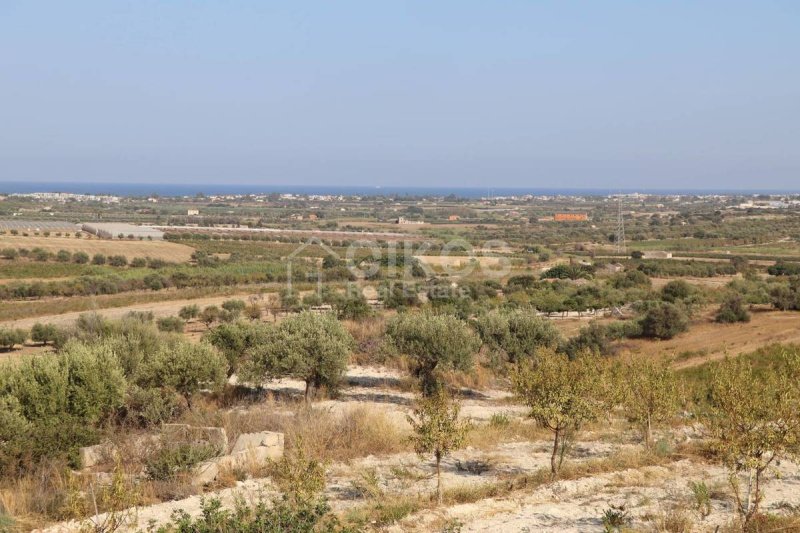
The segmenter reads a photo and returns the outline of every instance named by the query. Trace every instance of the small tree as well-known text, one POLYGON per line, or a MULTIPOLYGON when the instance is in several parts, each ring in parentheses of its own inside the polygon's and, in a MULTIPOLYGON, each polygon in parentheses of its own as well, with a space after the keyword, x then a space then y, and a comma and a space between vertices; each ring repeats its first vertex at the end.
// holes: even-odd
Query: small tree
POLYGON ((772 464, 784 458, 796 458, 800 452, 800 352, 796 350, 778 353, 777 361, 769 368, 756 370, 747 358, 726 359, 712 370, 710 393, 711 408, 705 419, 712 437, 714 447, 730 471, 730 482, 736 502, 736 509, 745 526, 757 515, 762 501, 765 474, 772 464))
POLYGON ((441 388, 439 373, 443 369, 471 370, 473 363, 473 355, 479 347, 479 340, 466 323, 451 315, 440 315, 427 312, 420 313, 405 313, 394 316, 387 324, 387 335, 389 339, 398 350, 412 358, 413 372, 421 381, 423 394, 431 395, 441 388))
POLYGON ((7 350, 12 350, 17 344, 23 344, 28 337, 28 332, 22 329, 0 328, 0 349, 7 350))
POLYGON ((266 341, 271 326, 262 324, 253 324, 240 322, 224 323, 204 334, 203 339, 221 351, 228 363, 228 375, 230 376, 238 370, 240 362, 245 353, 266 341))
POLYGON ((657 361, 647 358, 640 358, 630 362, 625 365, 620 384, 623 388, 622 402, 625 413, 628 419, 641 427, 645 446, 650 449, 652 443, 652 424, 666 421, 675 414, 678 407, 678 386, 676 377, 667 360, 657 361))
POLYGON ((139 385, 151 387, 171 387, 185 398, 187 405, 191 410, 193 395, 204 388, 213 389, 219 389, 224 385, 227 367, 224 357, 212 346, 204 342, 194 344, 187 342, 180 342, 175 344, 165 346, 148 359, 140 364, 137 373, 137 381, 139 385))
POLYGON ((44 344, 57 342, 61 336, 61 333, 55 325, 49 324, 35 323, 31 329, 31 341, 44 344))
POLYGON ((602 378, 601 360, 594 356, 584 356, 571 361, 566 355, 551 352, 542 354, 534 360, 526 360, 520 363, 512 374, 513 389, 521 401, 530 408, 529 416, 554 433, 554 437, 551 458, 551 474, 557 476, 570 440, 584 423, 595 420, 606 407, 600 385, 602 378))
POLYGON ((539 349, 546 348, 556 349, 562 337, 550 320, 538 316, 531 310, 525 311, 521 310, 505 311, 494 310, 476 318, 474 325, 484 344, 494 351, 500 351, 504 353, 509 361, 513 363, 527 357, 534 356, 539 349))
POLYGON ((244 374, 253 380, 270 379, 276 377, 293 377, 305 381, 305 402, 311 401, 317 389, 324 386, 331 392, 336 392, 344 375, 354 340, 338 320, 331 314, 318 314, 310 312, 304 312, 288 318, 275 327, 267 329, 264 340, 249 352, 249 360, 244 374))
POLYGON ((195 303, 190 305, 184 306, 179 310, 178 316, 183 320, 188 321, 194 319, 198 317, 200 313, 199 307, 195 303))
POLYGON ((442 504, 441 463, 442 458, 463 447, 466 439, 466 435, 470 427, 469 422, 459 421, 460 405, 452 400, 444 390, 438 390, 430 396, 424 397, 418 402, 413 412, 413 416, 408 415, 407 419, 413 430, 413 434, 410 438, 418 455, 433 454, 436 465, 437 484, 436 491, 438 503, 442 504))

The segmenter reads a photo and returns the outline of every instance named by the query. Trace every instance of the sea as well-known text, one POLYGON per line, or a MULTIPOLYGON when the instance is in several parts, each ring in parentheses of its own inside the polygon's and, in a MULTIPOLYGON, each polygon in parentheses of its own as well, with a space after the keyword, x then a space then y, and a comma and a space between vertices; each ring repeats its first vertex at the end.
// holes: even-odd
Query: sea
POLYGON ((155 195, 168 197, 206 195, 268 194, 272 193, 305 195, 382 196, 429 196, 446 196, 453 195, 460 198, 504 197, 529 195, 544 196, 605 196, 616 194, 711 195, 797 194, 799 191, 761 189, 658 189, 580 188, 505 187, 480 188, 474 187, 364 186, 312 185, 217 184, 184 184, 104 182, 62 182, 0 181, 0 194, 47 192, 141 197, 155 195))

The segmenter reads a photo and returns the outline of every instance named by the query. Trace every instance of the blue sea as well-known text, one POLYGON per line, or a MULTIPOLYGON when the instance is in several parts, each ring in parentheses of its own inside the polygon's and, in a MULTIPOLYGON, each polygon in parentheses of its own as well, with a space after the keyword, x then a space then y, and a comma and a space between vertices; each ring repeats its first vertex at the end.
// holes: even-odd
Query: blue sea
POLYGON ((775 190, 671 189, 567 188, 516 187, 480 188, 452 187, 386 187, 364 186, 308 185, 213 184, 183 184, 98 182, 0 182, 0 194, 43 192, 61 192, 81 194, 105 194, 119 196, 146 196, 154 194, 162 196, 193 196, 200 193, 208 195, 241 194, 266 194, 270 193, 297 194, 380 196, 444 196, 453 195, 463 198, 473 198, 527 195, 606 196, 611 194, 646 193, 671 195, 682 194, 692 195, 725 194, 751 195, 756 194, 794 194, 798 191, 775 190))

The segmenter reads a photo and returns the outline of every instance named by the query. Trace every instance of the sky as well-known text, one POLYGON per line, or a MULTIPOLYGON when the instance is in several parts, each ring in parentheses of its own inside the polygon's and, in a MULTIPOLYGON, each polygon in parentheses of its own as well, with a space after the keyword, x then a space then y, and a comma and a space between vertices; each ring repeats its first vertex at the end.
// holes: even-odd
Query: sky
POLYGON ((391 0, 288 2, 229 0, 1 0, 0 5, 0 180, 57 182, 248 183, 267 185, 345 185, 495 187, 800 189, 800 1, 681 1, 391 0))

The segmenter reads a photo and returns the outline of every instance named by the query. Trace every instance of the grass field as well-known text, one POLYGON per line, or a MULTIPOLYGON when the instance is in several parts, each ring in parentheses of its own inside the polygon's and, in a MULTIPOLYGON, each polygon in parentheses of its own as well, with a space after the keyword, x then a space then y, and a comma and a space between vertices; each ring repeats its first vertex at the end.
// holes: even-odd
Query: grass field
POLYGON ((123 255, 130 259, 137 257, 150 257, 172 262, 184 262, 189 261, 194 250, 190 246, 164 241, 127 241, 65 237, 17 236, 1 235, 0 240, 0 248, 25 248, 30 249, 38 247, 54 253, 63 250, 74 252, 82 251, 90 255, 97 253, 109 255, 123 255))

